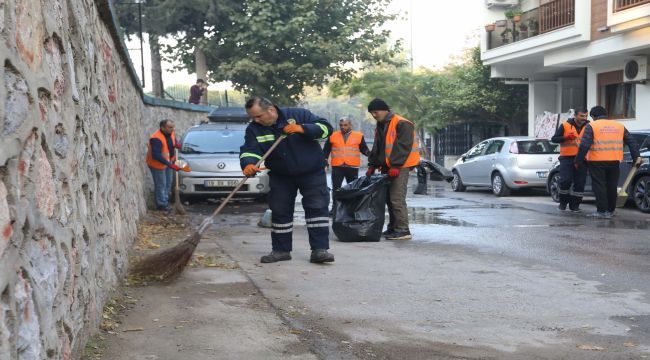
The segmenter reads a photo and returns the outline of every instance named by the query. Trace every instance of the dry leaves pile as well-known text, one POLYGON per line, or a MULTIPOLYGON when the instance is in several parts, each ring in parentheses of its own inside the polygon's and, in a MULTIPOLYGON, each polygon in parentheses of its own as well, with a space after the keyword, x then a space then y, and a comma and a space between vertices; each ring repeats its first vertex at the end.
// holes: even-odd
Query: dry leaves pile
POLYGON ((183 240, 188 235, 188 230, 185 224, 170 222, 155 223, 144 221, 140 223, 138 230, 138 243, 135 247, 135 250, 157 249, 160 248, 160 240, 176 242, 183 240))

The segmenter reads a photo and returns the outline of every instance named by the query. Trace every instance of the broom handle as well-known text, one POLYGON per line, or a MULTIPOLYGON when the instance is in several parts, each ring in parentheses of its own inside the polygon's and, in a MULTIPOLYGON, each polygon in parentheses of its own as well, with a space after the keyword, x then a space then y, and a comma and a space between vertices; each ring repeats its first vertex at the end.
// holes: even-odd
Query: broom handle
MULTIPOLYGON (((209 225, 213 223, 214 219, 222 210, 226 205, 232 198, 240 189, 248 179, 248 177, 243 177, 235 187, 223 201, 210 216, 205 219, 201 224, 198 231, 199 235, 202 235, 209 225)), ((265 160, 287 135, 283 134, 277 139, 275 141, 262 157, 256 164, 256 167, 259 167, 265 160)))

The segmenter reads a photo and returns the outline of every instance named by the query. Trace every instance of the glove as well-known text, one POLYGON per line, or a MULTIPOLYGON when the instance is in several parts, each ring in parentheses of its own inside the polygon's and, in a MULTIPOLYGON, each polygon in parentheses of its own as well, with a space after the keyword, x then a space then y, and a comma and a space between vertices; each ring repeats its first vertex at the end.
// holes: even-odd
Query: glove
POLYGON ((249 164, 244 168, 243 173, 246 177, 254 177, 257 173, 261 171, 261 169, 257 167, 257 166, 253 164, 249 164))
POLYGON ((283 129, 283 132, 287 134, 302 133, 304 133, 304 130, 302 126, 297 124, 288 124, 290 125, 286 125, 283 129))
POLYGON ((643 159, 641 157, 637 157, 635 160, 634 166, 638 168, 639 167, 640 167, 643 162, 643 159))
POLYGON ((400 169, 396 168, 390 168, 388 172, 389 177, 393 178, 398 177, 400 173, 400 169))
POLYGON ((180 149, 182 148, 182 144, 180 142, 176 142, 175 144, 175 148, 180 149))
POLYGON ((564 139, 567 140, 574 140, 578 137, 574 134, 570 133, 570 134, 564 136, 564 139))
POLYGON ((169 167, 170 168, 175 171, 180 171, 181 169, 178 165, 174 164, 170 164, 169 167))
POLYGON ((366 176, 370 177, 371 176, 372 176, 375 170, 375 168, 373 167, 369 167, 366 172, 366 176))

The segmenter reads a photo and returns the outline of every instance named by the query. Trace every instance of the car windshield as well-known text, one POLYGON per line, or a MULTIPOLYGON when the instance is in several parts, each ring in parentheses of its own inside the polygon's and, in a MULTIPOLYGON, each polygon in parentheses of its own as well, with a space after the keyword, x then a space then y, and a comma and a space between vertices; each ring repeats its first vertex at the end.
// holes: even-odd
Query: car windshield
POLYGON ((183 141, 181 152, 188 154, 194 154, 207 153, 212 154, 225 153, 234 154, 239 153, 240 147, 244 142, 245 131, 241 130, 210 130, 208 131, 192 131, 187 134, 183 141))
POLYGON ((517 141, 517 145, 519 154, 559 154, 559 144, 554 144, 547 140, 525 140, 523 141, 517 141))

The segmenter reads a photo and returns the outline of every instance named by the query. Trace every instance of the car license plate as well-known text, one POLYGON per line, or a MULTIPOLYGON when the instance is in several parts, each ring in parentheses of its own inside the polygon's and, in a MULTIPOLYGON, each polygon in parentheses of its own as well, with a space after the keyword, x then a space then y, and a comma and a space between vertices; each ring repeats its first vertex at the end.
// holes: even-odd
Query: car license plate
POLYGON ((537 174, 538 178, 547 178, 548 174, 548 172, 546 171, 538 171, 537 174))
POLYGON ((205 180, 204 182, 204 186, 207 187, 235 187, 238 181, 236 180, 205 180))

